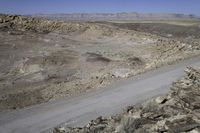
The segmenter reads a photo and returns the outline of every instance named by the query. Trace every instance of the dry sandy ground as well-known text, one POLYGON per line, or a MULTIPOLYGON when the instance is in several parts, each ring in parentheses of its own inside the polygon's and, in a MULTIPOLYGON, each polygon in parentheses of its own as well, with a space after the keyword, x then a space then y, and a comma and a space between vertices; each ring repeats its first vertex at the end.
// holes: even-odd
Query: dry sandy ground
MULTIPOLYGON (((200 40, 196 31, 190 36, 183 34, 188 30, 183 27, 179 26, 178 27, 180 33, 175 32, 164 34, 159 34, 160 28, 155 27, 153 30, 157 31, 156 33, 150 32, 152 29, 148 28, 150 30, 143 30, 143 25, 138 26, 140 30, 133 28, 134 26, 127 24, 100 23, 78 22, 71 23, 57 22, 53 22, 45 20, 37 20, 28 18, 9 16, 0 16, 0 104, 0 111, 20 108, 64 97, 76 96, 78 94, 100 88, 117 80, 135 75, 176 61, 198 55, 200 52, 200 40)), ((197 25, 195 28, 199 30, 200 29, 197 25)), ((163 23, 161 27, 166 27, 163 23)), ((172 29, 177 25, 172 25, 172 29)))

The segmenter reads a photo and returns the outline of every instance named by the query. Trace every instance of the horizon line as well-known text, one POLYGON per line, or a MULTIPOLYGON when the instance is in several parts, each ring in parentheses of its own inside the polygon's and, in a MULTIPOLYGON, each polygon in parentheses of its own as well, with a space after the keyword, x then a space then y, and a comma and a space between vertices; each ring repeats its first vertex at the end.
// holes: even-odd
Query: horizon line
POLYGON ((191 15, 196 17, 200 17, 200 15, 193 14, 189 13, 185 13, 169 12, 136 12, 133 11, 129 12, 67 12, 63 13, 65 12, 49 13, 44 13, 40 12, 36 13, 23 14, 11 13, 4 13, 0 12, 0 14, 5 14, 10 15, 8 14, 13 15, 20 15, 24 16, 29 15, 44 14, 48 15, 55 14, 115 14, 126 13, 130 13, 145 14, 174 14, 185 15, 189 15, 187 16, 191 15))

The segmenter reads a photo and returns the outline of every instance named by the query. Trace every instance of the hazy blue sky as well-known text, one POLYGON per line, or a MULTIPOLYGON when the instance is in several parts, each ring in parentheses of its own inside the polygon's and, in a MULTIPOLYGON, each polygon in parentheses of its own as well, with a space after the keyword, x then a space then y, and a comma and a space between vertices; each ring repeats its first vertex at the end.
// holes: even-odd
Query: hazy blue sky
POLYGON ((195 14, 199 16, 200 16, 200 0, 0 0, 0 13, 7 13, 22 14, 43 13, 72 13, 89 12, 87 13, 94 12, 147 12, 152 13, 156 12, 169 13, 176 13, 195 14))

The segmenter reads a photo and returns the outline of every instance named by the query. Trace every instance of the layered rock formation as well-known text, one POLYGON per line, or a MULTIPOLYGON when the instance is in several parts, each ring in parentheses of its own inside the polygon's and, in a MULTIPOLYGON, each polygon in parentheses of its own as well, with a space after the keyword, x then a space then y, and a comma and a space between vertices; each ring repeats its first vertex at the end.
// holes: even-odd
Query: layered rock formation
POLYGON ((36 14, 32 16, 36 17, 45 18, 55 20, 96 20, 100 21, 109 20, 183 20, 194 19, 194 20, 198 19, 196 16, 192 15, 177 14, 169 13, 140 13, 132 12, 134 13, 129 13, 123 12, 125 13, 75 13, 69 14, 65 13, 61 14, 36 14))
POLYGON ((95 120, 91 121, 89 124, 84 127, 80 128, 68 128, 64 127, 55 129, 53 133, 113 133, 157 133, 200 133, 200 69, 187 68, 185 72, 186 72, 186 76, 180 80, 177 81, 172 84, 171 91, 167 95, 154 98, 140 105, 133 106, 127 107, 124 113, 110 117, 111 118, 104 118, 100 117, 95 120))

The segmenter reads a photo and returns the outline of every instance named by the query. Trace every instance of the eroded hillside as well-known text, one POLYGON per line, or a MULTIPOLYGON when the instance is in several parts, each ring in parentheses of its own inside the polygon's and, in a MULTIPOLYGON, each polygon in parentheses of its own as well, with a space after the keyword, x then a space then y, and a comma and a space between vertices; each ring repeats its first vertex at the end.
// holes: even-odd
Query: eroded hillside
POLYGON ((0 111, 12 109, 20 108, 64 97, 70 97, 105 86, 117 80, 128 77, 165 65, 170 64, 179 60, 199 55, 200 51, 199 38, 193 38, 189 41, 184 39, 171 38, 147 32, 123 28, 118 26, 105 23, 75 22, 55 22, 47 20, 31 18, 21 16, 7 15, 0 15, 0 111))

